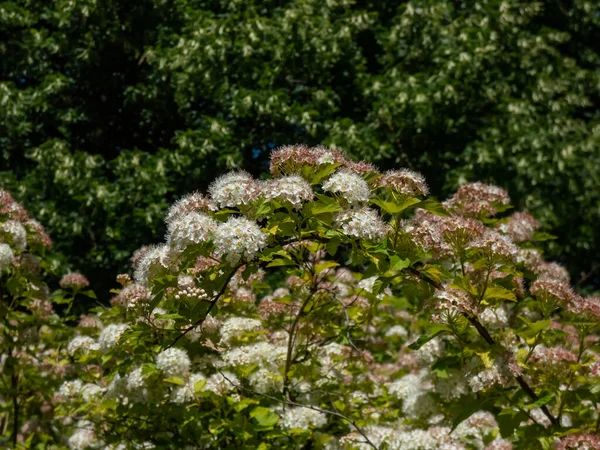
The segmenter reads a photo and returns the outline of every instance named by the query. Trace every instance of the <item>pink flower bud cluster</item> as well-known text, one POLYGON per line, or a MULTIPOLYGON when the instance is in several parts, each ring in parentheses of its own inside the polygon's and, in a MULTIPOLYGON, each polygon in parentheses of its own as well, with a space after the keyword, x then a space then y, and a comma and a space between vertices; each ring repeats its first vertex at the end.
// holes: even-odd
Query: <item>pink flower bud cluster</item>
POLYGON ((477 182, 461 186, 453 196, 445 202, 445 206, 458 214, 465 216, 481 217, 492 216, 497 213, 497 205, 507 205, 511 202, 507 192, 499 187, 477 182))
POLYGON ((85 288, 89 286, 89 282, 87 278, 83 275, 79 273, 75 272, 70 272, 63 276, 59 282, 59 284, 62 289, 79 290, 85 288))
POLYGON ((377 179, 376 183, 378 186, 399 194, 409 196, 416 196, 414 195, 426 196, 429 192, 429 188, 426 183, 425 178, 419 173, 406 169, 387 171, 377 179))

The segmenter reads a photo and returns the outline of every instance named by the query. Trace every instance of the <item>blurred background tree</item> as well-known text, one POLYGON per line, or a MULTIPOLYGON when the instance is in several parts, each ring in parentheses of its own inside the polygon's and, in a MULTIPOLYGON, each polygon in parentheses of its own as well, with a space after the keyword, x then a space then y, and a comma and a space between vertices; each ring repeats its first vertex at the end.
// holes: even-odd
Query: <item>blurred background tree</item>
POLYGON ((58 249, 69 255, 74 267, 90 276, 97 291, 106 295, 116 273, 126 269, 128 256, 139 246, 156 240, 164 231, 162 216, 168 204, 180 195, 200 188, 226 168, 241 167, 260 174, 272 147, 294 143, 322 143, 376 163, 381 168, 404 166, 423 172, 439 199, 463 182, 477 180, 495 183, 509 190, 515 205, 532 213, 559 238, 546 244, 550 257, 566 264, 582 289, 597 286, 600 275, 600 108, 600 8, 595 1, 421 0, 406 2, 379 0, 147 0, 139 2, 112 0, 11 0, 0 2, 0 187, 10 190, 49 230, 58 249))

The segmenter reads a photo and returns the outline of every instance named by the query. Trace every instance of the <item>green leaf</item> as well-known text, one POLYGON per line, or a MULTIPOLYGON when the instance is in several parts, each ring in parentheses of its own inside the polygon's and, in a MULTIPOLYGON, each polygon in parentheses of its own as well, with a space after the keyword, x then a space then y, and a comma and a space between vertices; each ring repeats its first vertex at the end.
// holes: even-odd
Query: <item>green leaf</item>
POLYGON ((488 286, 485 292, 483 299, 498 299, 507 300, 515 302, 517 301, 515 294, 511 291, 499 286, 495 285, 493 286, 488 286))
POLYGON ((477 290, 472 284, 469 278, 461 275, 457 275, 454 280, 450 287, 452 288, 459 289, 468 293, 474 296, 477 296, 477 290))
POLYGON ((551 319, 538 321, 534 322, 529 321, 526 317, 522 316, 517 317, 526 324, 526 328, 518 331, 516 334, 524 338, 531 338, 536 336, 540 333, 548 328, 551 322, 551 319))
POLYGON ((515 430, 519 427, 521 423, 528 420, 528 416, 524 412, 512 409, 505 409, 495 416, 498 423, 500 432, 503 438, 511 438, 513 435, 515 430))
POLYGON ((324 262, 316 264, 315 267, 315 273, 318 274, 324 270, 334 267, 338 267, 340 264, 334 261, 324 261, 324 262))
POLYGON ((335 256, 340 245, 341 241, 339 238, 335 237, 329 240, 326 245, 326 249, 327 253, 331 256, 335 256))
POLYGON ((197 393, 203 390, 206 384, 206 380, 204 379, 199 381, 194 384, 194 392, 197 393))
POLYGON ((553 235, 549 233, 536 231, 531 241, 536 242, 540 242, 557 239, 557 236, 553 235))
POLYGON ((399 271, 406 268, 410 266, 410 260, 408 259, 403 259, 398 256, 398 255, 394 255, 390 257, 390 265, 389 270, 399 271))
POLYGON ((92 290, 87 290, 85 291, 81 291, 80 294, 92 299, 97 299, 95 292, 92 290))
POLYGON ((184 386, 185 384, 184 380, 182 378, 176 377, 171 377, 163 379, 164 382, 179 385, 184 386))
POLYGON ((273 412, 268 408, 259 406, 254 408, 250 414, 250 417, 256 420, 260 426, 265 427, 271 427, 275 425, 279 420, 279 416, 273 412))

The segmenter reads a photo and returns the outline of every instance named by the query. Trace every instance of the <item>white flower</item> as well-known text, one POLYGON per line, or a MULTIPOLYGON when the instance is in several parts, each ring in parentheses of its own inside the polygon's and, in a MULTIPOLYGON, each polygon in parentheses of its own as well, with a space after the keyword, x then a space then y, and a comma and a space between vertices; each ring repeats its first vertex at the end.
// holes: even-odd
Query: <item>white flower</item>
POLYGON ((296 209, 300 209, 303 202, 313 200, 314 194, 310 185, 310 184, 301 177, 297 175, 292 175, 273 180, 270 180, 264 184, 264 191, 265 197, 269 199, 278 198, 288 202, 296 209))
POLYGON ((224 322, 221 327, 221 337, 220 344, 229 344, 234 338, 238 337, 244 333, 256 330, 263 326, 260 320, 242 317, 231 317, 224 322))
POLYGON ((72 357, 78 350, 82 350, 84 354, 91 351, 99 350, 100 346, 94 339, 88 336, 75 336, 69 343, 67 347, 67 351, 72 357))
POLYGON ((22 251, 26 249, 27 245, 27 233, 24 227, 20 222, 14 220, 10 220, 1 225, 0 231, 9 235, 13 245, 16 250, 22 251))
POLYGON ((255 391, 262 394, 266 394, 274 392, 280 392, 283 388, 283 377, 277 373, 272 372, 266 369, 262 368, 249 375, 248 379, 249 384, 255 391))
POLYGON ((443 340, 437 337, 432 339, 426 343, 417 350, 416 354, 420 361, 427 364, 432 364, 439 358, 445 354, 445 344, 443 340))
POLYGON ((391 327, 390 327, 385 334, 386 337, 391 337, 395 336, 400 337, 406 337, 408 336, 408 332, 404 326, 400 325, 395 325, 391 327))
POLYGON ((143 286, 147 286, 149 277, 153 276, 158 271, 167 267, 168 269, 171 258, 170 250, 169 246, 165 244, 160 244, 162 245, 153 246, 147 250, 135 266, 134 278, 137 283, 143 286))
POLYGON ((14 253, 9 245, 4 243, 0 243, 0 271, 11 265, 14 258, 14 253))
POLYGON ((239 366, 260 365, 275 370, 280 363, 285 360, 287 349, 285 346, 275 345, 268 342, 259 342, 254 344, 237 347, 223 353, 221 356, 224 361, 231 366, 239 366))
POLYGON ((371 195, 369 186, 363 178, 354 172, 347 170, 343 170, 337 172, 324 182, 322 186, 324 191, 327 191, 341 194, 346 201, 351 204, 365 202, 369 201, 371 195))
POLYGON ((107 350, 115 346, 118 342, 121 336, 127 327, 127 324, 110 324, 102 330, 99 336, 98 341, 99 345, 102 350, 107 350))
POLYGON ((149 393, 147 384, 146 380, 143 375, 143 371, 142 367, 138 367, 128 374, 126 380, 126 390, 123 394, 133 401, 138 402, 146 402, 149 398, 149 393))
POLYGON ((342 231, 347 235, 356 237, 360 239, 373 240, 382 240, 390 230, 389 226, 382 221, 378 213, 374 210, 365 206, 364 208, 347 210, 336 215, 335 220, 335 225, 342 228, 342 231))
POLYGON ((68 445, 71 450, 82 450, 96 447, 101 444, 97 440, 93 427, 92 423, 88 421, 79 421, 76 429, 72 436, 70 436, 67 442, 68 445))
POLYGON ((80 394, 83 384, 81 380, 77 379, 71 381, 67 381, 63 382, 63 383, 59 389, 59 392, 62 397, 67 398, 74 397, 80 394))
POLYGON ((100 386, 91 383, 87 383, 82 387, 81 392, 83 399, 87 402, 92 401, 100 396, 106 390, 100 386))
POLYGON ((210 391, 218 395, 222 395, 235 389, 240 383, 238 378, 233 374, 229 372, 223 372, 221 373, 216 373, 210 376, 207 380, 204 390, 210 391))
POLYGON ((156 366, 164 375, 168 377, 183 376, 184 373, 189 371, 191 363, 188 354, 184 350, 177 348, 169 348, 159 353, 156 357, 156 366))
POLYGON ((252 259, 261 250, 266 246, 267 239, 267 235, 261 231, 258 225, 244 217, 230 217, 226 222, 219 225, 216 230, 214 240, 216 248, 214 249, 217 256, 226 256, 226 260, 232 265, 236 264, 243 258, 248 261, 252 259))
POLYGON ((299 429, 308 430, 312 428, 319 428, 325 426, 327 423, 327 418, 325 414, 319 411, 304 407, 287 408, 282 414, 280 424, 283 429, 289 430, 298 428, 299 429))
POLYGON ((258 184, 249 173, 241 171, 237 172, 230 172, 218 178, 210 185, 209 190, 210 195, 215 207, 218 208, 235 207, 249 202, 257 197, 260 191, 258 184))
POLYGON ((504 327, 508 325, 508 320, 509 320, 506 308, 502 305, 495 308, 489 307, 484 309, 481 313, 479 317, 481 322, 489 328, 495 329, 504 327))
POLYGON ((167 242, 170 247, 177 250, 184 250, 188 245, 197 244, 211 240, 214 232, 217 226, 217 222, 206 214, 199 212, 191 211, 177 216, 168 224, 168 235, 167 242))

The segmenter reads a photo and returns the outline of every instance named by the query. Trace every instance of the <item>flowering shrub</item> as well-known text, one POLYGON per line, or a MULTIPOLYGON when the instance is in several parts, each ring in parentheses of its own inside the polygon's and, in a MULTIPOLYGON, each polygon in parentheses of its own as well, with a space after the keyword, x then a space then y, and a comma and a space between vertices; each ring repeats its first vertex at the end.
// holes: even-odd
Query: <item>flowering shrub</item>
MULTIPOLYGON (((70 317, 68 310, 75 295, 88 285, 87 279, 78 273, 69 273, 59 282, 62 289, 51 293, 44 280, 44 274, 55 269, 44 256, 53 243, 42 226, 31 218, 19 203, 15 202, 8 192, 0 190, 0 426, 0 448, 42 448, 60 441, 61 423, 53 420, 53 394, 60 385, 62 379, 70 370, 64 347, 69 341, 71 331, 64 326, 64 319, 70 317), (61 317, 54 311, 57 305, 64 310, 61 317)), ((70 354, 81 348, 98 346, 97 342, 78 337, 70 341, 67 350, 70 354)))
POLYGON ((293 145, 274 152, 271 159, 272 181, 258 181, 242 171, 225 175, 211 185, 208 198, 197 192, 177 202, 167 214, 168 233, 165 243, 140 249, 133 257, 133 278, 123 273, 110 308, 98 308, 82 321, 67 348, 74 366, 55 395, 57 421, 71 427, 64 440, 70 449, 187 448, 460 449, 561 448, 598 448, 600 360, 597 339, 600 299, 579 297, 569 286, 569 276, 561 266, 546 262, 531 243, 544 238, 532 217, 522 213, 509 214, 509 196, 500 188, 479 184, 465 185, 443 204, 425 197, 429 190, 422 176, 404 169, 381 174, 372 166, 346 160, 339 152, 293 145))

